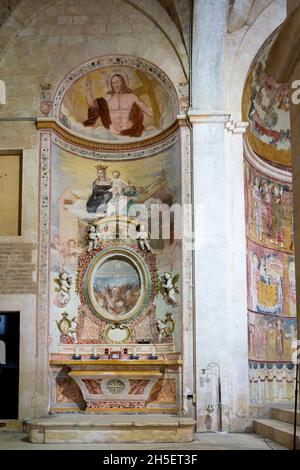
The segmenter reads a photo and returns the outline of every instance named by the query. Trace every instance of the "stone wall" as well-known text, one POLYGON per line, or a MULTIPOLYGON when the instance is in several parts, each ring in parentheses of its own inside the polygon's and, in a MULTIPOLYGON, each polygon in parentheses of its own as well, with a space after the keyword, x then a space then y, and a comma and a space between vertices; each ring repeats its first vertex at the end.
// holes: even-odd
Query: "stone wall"
POLYGON ((36 248, 34 244, 30 244, 26 243, 18 245, 11 243, 0 243, 0 294, 26 294, 36 293, 35 266, 33 259, 33 252, 36 248))

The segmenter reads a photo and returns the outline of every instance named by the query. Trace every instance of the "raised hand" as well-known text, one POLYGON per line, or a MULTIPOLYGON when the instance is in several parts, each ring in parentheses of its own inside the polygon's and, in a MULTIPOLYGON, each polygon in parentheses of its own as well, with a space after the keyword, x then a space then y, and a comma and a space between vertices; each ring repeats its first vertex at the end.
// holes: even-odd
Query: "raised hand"
POLYGON ((87 91, 92 91, 92 83, 90 79, 87 79, 86 86, 87 91))

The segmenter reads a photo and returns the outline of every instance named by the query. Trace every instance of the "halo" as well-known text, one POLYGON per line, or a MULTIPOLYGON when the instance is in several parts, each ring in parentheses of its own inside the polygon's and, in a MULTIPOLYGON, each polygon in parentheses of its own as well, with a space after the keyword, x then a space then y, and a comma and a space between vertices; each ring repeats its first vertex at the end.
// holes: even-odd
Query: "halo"
POLYGON ((107 75, 106 80, 107 89, 110 90, 111 88, 111 80, 113 76, 117 74, 122 76, 124 78, 127 88, 130 88, 130 79, 127 72, 117 69, 118 70, 114 70, 107 75))

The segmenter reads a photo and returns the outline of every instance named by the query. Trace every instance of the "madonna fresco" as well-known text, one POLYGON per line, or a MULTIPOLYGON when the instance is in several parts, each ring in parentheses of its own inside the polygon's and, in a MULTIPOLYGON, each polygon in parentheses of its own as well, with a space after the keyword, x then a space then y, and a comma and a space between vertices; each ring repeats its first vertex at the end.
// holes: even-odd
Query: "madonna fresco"
POLYGON ((88 138, 105 141, 128 141, 147 138, 156 135, 171 125, 176 120, 168 93, 160 82, 142 70, 124 66, 115 67, 105 67, 92 71, 78 79, 65 94, 60 111, 59 117, 61 124, 78 134, 88 138))

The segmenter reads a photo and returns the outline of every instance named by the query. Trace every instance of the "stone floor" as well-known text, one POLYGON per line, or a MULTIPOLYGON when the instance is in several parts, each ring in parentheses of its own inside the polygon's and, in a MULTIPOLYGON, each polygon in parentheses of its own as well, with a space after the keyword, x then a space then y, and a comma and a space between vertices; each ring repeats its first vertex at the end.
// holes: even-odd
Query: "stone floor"
MULTIPOLYGON (((265 441, 262 437, 254 434, 222 433, 201 433, 195 435, 195 439, 193 443, 177 444, 147 444, 147 450, 271 450, 272 447, 275 450, 285 450, 287 449, 269 440, 265 441)), ((9 432, 0 430, 0 450, 107 450, 145 450, 145 444, 33 444, 26 442, 26 434, 19 432, 9 432)))

